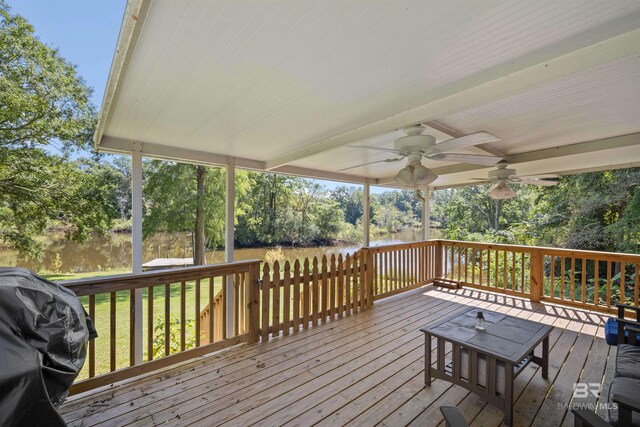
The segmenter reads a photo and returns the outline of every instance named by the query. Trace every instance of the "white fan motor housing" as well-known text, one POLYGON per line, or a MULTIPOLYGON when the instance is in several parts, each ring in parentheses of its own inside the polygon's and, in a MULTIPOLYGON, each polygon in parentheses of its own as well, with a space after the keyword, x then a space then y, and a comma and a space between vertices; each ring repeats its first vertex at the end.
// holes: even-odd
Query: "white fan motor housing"
POLYGON ((501 161, 496 165, 497 169, 493 170, 488 173, 488 177, 492 180, 506 180, 512 177, 516 177, 517 173, 515 169, 507 169, 508 163, 501 161))
POLYGON ((436 138, 430 135, 423 135, 424 128, 421 126, 413 126, 405 129, 406 136, 398 139, 394 141, 394 148, 403 153, 409 153, 424 150, 436 144, 436 138))

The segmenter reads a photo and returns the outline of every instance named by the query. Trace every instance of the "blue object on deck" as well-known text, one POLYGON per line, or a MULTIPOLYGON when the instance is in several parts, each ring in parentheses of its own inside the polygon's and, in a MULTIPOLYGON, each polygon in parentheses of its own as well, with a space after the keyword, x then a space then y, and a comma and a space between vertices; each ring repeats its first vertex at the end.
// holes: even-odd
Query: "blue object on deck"
MULTIPOLYGON (((618 344, 618 325, 617 318, 609 318, 605 323, 605 339, 607 344, 617 346, 618 344)), ((625 331, 625 336, 629 338, 629 331, 625 331)), ((637 336, 638 341, 640 342, 640 333, 637 336)))

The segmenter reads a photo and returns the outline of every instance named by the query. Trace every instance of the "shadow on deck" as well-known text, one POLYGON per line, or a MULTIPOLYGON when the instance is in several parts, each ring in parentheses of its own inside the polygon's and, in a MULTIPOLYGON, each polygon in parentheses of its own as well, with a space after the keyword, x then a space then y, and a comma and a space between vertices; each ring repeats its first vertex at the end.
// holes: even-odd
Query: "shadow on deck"
MULTIPOLYGON (((429 388, 423 388, 424 340, 420 328, 445 316, 473 306, 553 325, 550 341, 549 380, 542 379, 537 366, 529 365, 516 379, 514 389, 514 425, 574 425, 569 409, 575 382, 602 382, 608 363, 616 354, 601 338, 606 315, 554 305, 533 303, 526 299, 470 289, 450 290, 428 286, 376 302, 373 309, 348 318, 338 320, 286 337, 280 337, 263 344, 242 345, 97 391, 75 396, 60 408, 69 425, 259 425, 263 426, 288 425, 347 425, 422 426, 443 425, 439 405, 457 405, 474 426, 499 426, 504 421, 502 412, 464 389, 442 380, 435 380, 429 388)), ((598 404, 594 398, 580 403, 598 404)))

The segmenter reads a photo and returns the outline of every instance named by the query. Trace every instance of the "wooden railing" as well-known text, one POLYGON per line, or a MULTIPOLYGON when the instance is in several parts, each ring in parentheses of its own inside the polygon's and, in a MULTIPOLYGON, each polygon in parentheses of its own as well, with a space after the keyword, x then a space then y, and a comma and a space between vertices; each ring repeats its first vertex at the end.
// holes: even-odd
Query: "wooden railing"
POLYGON ((640 255, 635 255, 443 240, 417 242, 362 248, 353 254, 262 264, 256 260, 63 282, 79 296, 97 327, 99 338, 89 344, 88 362, 71 392, 78 392, 101 386, 243 342, 252 343, 278 336, 293 334, 310 327, 367 310, 376 300, 428 284, 464 286, 567 305, 614 313, 617 301, 638 306, 640 283, 640 255), (225 295, 226 289, 233 289, 233 297, 225 295), (136 360, 142 347, 143 361, 136 360))
POLYGON ((221 289, 216 295, 213 302, 213 307, 209 304, 200 312, 200 335, 205 341, 210 339, 213 334, 213 341, 217 341, 221 339, 226 329, 226 321, 222 308, 224 303, 223 300, 223 293, 221 289), (211 321, 214 325, 209 325, 211 321))
POLYGON ((368 255, 372 268, 373 287, 374 300, 389 296, 431 283, 435 275, 435 260, 437 245, 436 241, 424 241, 371 247, 363 249, 368 255))
POLYGON ((257 282, 260 260, 229 263, 70 281, 60 283, 77 293, 97 328, 98 338, 90 342, 85 367, 71 390, 75 393, 98 387, 243 342, 256 342, 258 331, 251 327, 257 323, 250 320, 251 300, 257 297, 254 287, 247 284, 257 282), (232 280, 234 285, 233 307, 226 307, 225 283, 232 280), (227 334, 226 321, 228 310, 233 310, 234 318, 233 333, 227 334), (216 308, 213 316, 201 317, 201 311, 206 305, 216 308), (203 329, 210 331, 219 330, 218 334, 201 334, 203 329), (135 363, 141 349, 143 362, 135 363), (202 320, 208 323, 205 328, 201 324, 202 320))
POLYGON ((640 255, 527 246, 505 245, 443 240, 437 240, 436 267, 435 282, 439 284, 449 283, 531 298, 532 302, 541 300, 598 311, 616 313, 615 304, 622 302, 638 307, 640 288, 640 255))
POLYGON ((615 304, 622 303, 638 306, 640 286, 640 255, 548 248, 540 248, 541 269, 543 274, 543 286, 541 294, 542 298, 556 303, 616 313, 615 304))
MULTIPOLYGON (((221 288, 213 299, 213 310, 210 309, 211 304, 207 304, 200 314, 200 333, 203 340, 207 341, 211 341, 211 335, 213 332, 213 341, 218 341, 225 338, 225 332, 227 328, 225 312, 226 313, 224 297, 225 297, 224 288, 221 288)), ((236 274, 233 278, 234 295, 233 320, 233 336, 241 335, 247 332, 247 311, 244 306, 247 302, 247 285, 244 274, 236 274)))
POLYGON ((534 294, 540 279, 535 275, 536 271, 532 269, 532 259, 535 263, 535 248, 524 246, 479 243, 443 240, 437 240, 436 244, 438 248, 437 270, 436 281, 443 283, 453 283, 465 286, 525 297, 530 297, 534 294))
POLYGON ((373 299, 367 278, 366 253, 361 250, 353 254, 309 259, 293 262, 285 261, 282 265, 277 261, 272 265, 264 262, 260 283, 260 329, 261 339, 265 341, 282 333, 286 335, 308 329, 311 326, 326 322, 332 319, 346 317, 364 310, 372 305, 373 299))

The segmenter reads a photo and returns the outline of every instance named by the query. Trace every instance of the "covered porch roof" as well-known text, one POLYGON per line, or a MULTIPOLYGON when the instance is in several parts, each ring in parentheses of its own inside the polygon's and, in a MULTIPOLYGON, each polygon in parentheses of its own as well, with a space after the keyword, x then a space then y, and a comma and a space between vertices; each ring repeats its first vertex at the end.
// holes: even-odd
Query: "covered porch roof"
MULTIPOLYGON (((235 163, 238 167, 349 182, 394 186, 393 177, 404 163, 381 163, 340 171, 355 165, 388 158, 387 153, 351 147, 361 145, 391 148, 404 127, 421 123, 439 141, 484 130, 501 139, 467 151, 504 156, 522 175, 549 173, 567 174, 640 165, 640 2, 544 1, 517 3, 506 1, 296 1, 230 1, 188 2, 128 0, 94 141, 99 151, 125 153, 138 149, 144 156, 209 164, 235 163)), ((428 160, 422 162, 439 176, 431 188, 442 188, 475 183, 493 167, 428 160)))

